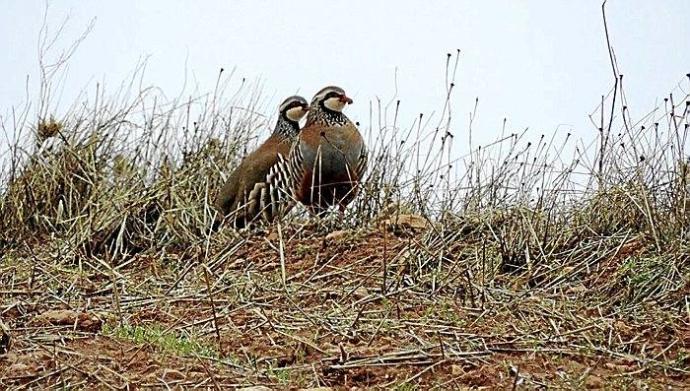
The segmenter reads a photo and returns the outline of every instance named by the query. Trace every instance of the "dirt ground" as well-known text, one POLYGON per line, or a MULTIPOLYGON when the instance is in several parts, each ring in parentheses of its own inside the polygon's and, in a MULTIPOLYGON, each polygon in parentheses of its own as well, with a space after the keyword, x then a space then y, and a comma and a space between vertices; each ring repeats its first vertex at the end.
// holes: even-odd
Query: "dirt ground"
POLYGON ((535 285, 535 279, 515 273, 477 275, 477 269, 463 266, 473 248, 458 248, 434 264, 435 256, 419 257, 429 249, 418 234, 398 234, 376 230, 324 233, 293 229, 278 233, 239 237, 181 249, 162 249, 117 261, 59 252, 59 245, 50 245, 41 252, 19 249, 6 255, 0 278, 1 316, 11 340, 6 353, 0 355, 0 386, 9 389, 183 389, 187 388, 218 389, 257 387, 253 389, 290 390, 324 387, 336 390, 396 389, 401 390, 492 389, 690 389, 690 311, 681 304, 690 294, 690 281, 678 293, 677 302, 644 302, 625 307, 610 300, 612 286, 606 282, 621 271, 622 260, 640 250, 632 241, 612 256, 602 257, 595 265, 558 283, 535 285))

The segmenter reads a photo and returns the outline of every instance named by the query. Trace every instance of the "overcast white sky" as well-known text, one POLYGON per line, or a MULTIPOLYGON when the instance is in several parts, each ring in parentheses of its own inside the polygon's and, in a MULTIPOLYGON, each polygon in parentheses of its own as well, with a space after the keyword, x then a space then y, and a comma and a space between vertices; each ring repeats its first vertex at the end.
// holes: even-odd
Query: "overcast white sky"
MULTIPOLYGON (((286 96, 298 92, 310 99, 314 92, 326 84, 340 84, 356 101, 348 110, 351 118, 365 122, 368 117, 368 101, 377 96, 390 100, 394 91, 394 71, 397 66, 403 124, 418 114, 441 109, 444 98, 444 65, 446 53, 462 50, 454 108, 459 133, 463 131, 476 96, 480 98, 479 117, 475 128, 488 140, 497 137, 504 116, 512 129, 530 128, 551 134, 560 124, 568 125, 563 129, 585 138, 594 131, 586 117, 612 85, 599 0, 411 1, 210 1, 134 0, 102 1, 53 0, 50 6, 49 25, 55 29, 67 14, 71 18, 62 41, 66 46, 96 16, 96 26, 72 59, 61 101, 70 103, 81 89, 96 79, 116 88, 143 56, 150 56, 146 81, 162 88, 170 96, 177 95, 184 81, 185 64, 204 92, 213 88, 220 67, 237 67, 237 75, 252 80, 260 79, 273 108, 286 96)), ((609 0, 609 25, 625 82, 633 117, 647 112, 690 73, 690 8, 688 0, 609 0)), ((44 10, 43 0, 0 0, 0 116, 24 100, 26 74, 30 77, 30 93, 37 92, 37 40, 44 10)))

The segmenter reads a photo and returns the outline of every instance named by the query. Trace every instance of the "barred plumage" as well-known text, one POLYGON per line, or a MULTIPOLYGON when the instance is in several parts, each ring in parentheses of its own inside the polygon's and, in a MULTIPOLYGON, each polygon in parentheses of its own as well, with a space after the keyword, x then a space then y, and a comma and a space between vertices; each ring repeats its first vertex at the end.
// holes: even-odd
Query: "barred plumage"
POLYGON ((284 156, 288 155, 299 131, 299 120, 305 115, 309 108, 307 101, 303 97, 293 96, 285 100, 280 106, 278 120, 271 136, 256 150, 247 156, 232 173, 217 197, 216 206, 220 213, 214 225, 216 228, 225 216, 229 217, 234 228, 242 228, 260 219, 269 222, 286 212, 290 206, 289 200, 290 196, 289 191, 291 181, 290 171, 284 168, 286 160, 284 156))

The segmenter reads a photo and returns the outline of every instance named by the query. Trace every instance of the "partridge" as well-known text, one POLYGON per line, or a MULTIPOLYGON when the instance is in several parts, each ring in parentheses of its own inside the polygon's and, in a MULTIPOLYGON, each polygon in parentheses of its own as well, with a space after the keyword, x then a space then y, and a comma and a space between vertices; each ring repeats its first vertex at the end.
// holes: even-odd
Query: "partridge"
POLYGON ((363 139, 357 128, 342 111, 345 106, 353 102, 341 87, 329 86, 319 91, 312 100, 305 125, 300 132, 290 152, 287 162, 290 177, 291 192, 294 199, 308 207, 313 214, 321 215, 329 206, 337 205, 341 213, 354 198, 367 166, 367 150, 363 139))
MULTIPOLYGON (((221 216, 229 216, 235 228, 240 229, 255 221, 262 219, 267 222, 271 222, 276 216, 286 211, 288 195, 284 190, 289 187, 289 180, 288 173, 280 170, 284 166, 278 163, 285 161, 299 132, 299 122, 309 110, 308 102, 300 96, 292 96, 283 101, 279 108, 279 116, 271 136, 257 149, 243 159, 239 165, 232 173, 217 197, 216 206, 221 216)), ((217 217, 213 228, 217 228, 222 218, 217 217)))

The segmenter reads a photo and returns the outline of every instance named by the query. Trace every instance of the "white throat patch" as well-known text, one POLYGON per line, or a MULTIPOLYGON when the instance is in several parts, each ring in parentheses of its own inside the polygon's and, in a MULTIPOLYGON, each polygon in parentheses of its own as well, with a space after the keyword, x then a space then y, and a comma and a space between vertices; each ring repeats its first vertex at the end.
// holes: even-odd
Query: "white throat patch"
POLYGON ((297 122, 299 122, 304 116, 307 112, 303 107, 299 106, 290 109, 286 111, 286 117, 292 121, 297 122))
POLYGON ((324 106, 333 111, 340 112, 342 111, 346 103, 341 101, 339 97, 333 97, 329 98, 324 101, 324 106))

